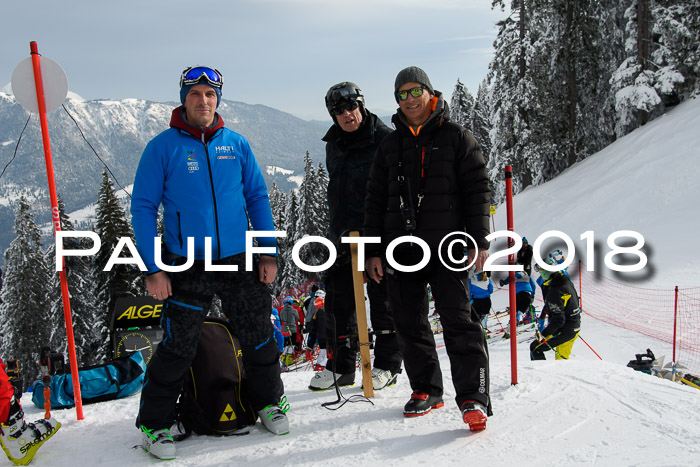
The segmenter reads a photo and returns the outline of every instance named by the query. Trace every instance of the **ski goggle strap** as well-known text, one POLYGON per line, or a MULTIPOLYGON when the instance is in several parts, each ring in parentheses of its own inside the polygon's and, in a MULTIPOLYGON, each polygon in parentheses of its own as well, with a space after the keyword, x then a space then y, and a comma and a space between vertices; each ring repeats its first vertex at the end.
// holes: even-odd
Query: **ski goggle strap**
POLYGON ((190 67, 184 70, 181 76, 180 83, 180 87, 191 85, 198 83, 201 79, 205 79, 209 85, 220 89, 223 85, 223 75, 217 70, 209 67, 201 66, 196 67, 190 67))

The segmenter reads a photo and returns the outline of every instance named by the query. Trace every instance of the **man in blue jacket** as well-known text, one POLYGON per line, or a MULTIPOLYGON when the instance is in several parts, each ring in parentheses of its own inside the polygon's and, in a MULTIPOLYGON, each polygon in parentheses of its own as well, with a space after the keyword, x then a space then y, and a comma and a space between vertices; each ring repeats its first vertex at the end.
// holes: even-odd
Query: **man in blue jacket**
MULTIPOLYGON (((223 76, 215 69, 199 66, 186 69, 180 79, 180 98, 183 105, 173 110, 169 129, 156 136, 145 148, 135 176, 131 210, 138 251, 147 267, 146 285, 149 294, 159 300, 166 300, 161 323, 165 334, 148 367, 136 425, 143 431, 143 449, 162 459, 175 459, 175 448, 168 430, 175 420, 175 405, 190 363, 195 354, 204 318, 214 294, 220 296, 223 310, 241 342, 243 360, 250 386, 251 403, 266 427, 275 434, 287 434, 289 426, 285 413, 278 405, 284 390, 280 375, 279 354, 270 319, 271 300, 267 284, 274 280, 277 270, 275 256, 261 255, 252 271, 245 271, 245 237, 249 221, 257 232, 274 230, 266 186, 259 167, 247 140, 239 134, 225 127, 222 119, 216 111, 221 99, 223 76), (162 203, 165 229, 162 242, 157 240, 157 214, 162 203), (160 254, 161 264, 184 267, 178 272, 167 272, 156 266, 155 255, 160 254)), ((274 237, 258 237, 259 247, 275 247, 274 237)))

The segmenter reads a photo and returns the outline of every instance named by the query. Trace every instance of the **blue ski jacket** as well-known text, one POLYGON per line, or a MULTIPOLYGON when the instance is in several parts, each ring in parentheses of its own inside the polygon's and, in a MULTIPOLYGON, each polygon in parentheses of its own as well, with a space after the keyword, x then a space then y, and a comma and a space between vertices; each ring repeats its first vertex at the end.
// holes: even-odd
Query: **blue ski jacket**
MULTIPOLYGON (((194 237, 195 260, 205 260, 205 237, 211 237, 211 259, 215 260, 245 252, 245 234, 250 222, 255 230, 274 230, 266 184, 248 141, 241 135, 227 128, 218 114, 216 124, 209 128, 198 128, 189 126, 182 117, 183 107, 177 107, 173 112, 169 129, 161 133, 148 143, 141 157, 135 177, 131 205, 132 223, 138 251, 150 274, 158 271, 154 261, 154 239, 157 235, 156 223, 159 206, 163 204, 165 229, 163 240, 167 252, 187 257, 187 237, 194 237)), ((258 237, 258 247, 276 247, 275 237, 258 237)))
POLYGON ((477 298, 489 298, 494 291, 493 284, 490 278, 485 281, 480 280, 476 277, 472 277, 471 273, 468 279, 470 296, 472 299, 477 298))
MULTIPOLYGON (((527 273, 523 272, 515 272, 515 276, 516 294, 521 292, 525 292, 529 293, 533 298, 536 292, 536 288, 535 284, 531 278, 527 273)), ((502 281, 504 285, 509 284, 509 276, 505 276, 507 277, 502 281)))

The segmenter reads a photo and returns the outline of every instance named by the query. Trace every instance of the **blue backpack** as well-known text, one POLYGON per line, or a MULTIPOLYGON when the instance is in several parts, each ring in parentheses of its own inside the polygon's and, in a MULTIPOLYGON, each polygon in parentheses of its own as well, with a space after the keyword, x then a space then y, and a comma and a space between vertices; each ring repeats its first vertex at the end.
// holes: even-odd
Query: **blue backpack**
MULTIPOLYGON (((141 390, 146 369, 146 365, 141 352, 136 352, 130 355, 116 359, 108 363, 78 369, 82 403, 86 404, 127 397, 141 390)), ((74 406, 73 382, 71 373, 51 376, 49 386, 51 393, 50 400, 52 409, 68 408, 74 406)), ((44 382, 40 379, 35 382, 31 401, 40 409, 44 409, 44 382)))

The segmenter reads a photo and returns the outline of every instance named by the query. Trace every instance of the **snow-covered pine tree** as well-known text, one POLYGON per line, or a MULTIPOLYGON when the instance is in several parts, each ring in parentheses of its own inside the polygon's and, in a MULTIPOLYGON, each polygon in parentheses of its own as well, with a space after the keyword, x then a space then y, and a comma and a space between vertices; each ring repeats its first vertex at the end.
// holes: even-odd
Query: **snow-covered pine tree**
MULTIPOLYGON (((615 2, 608 0, 512 0, 511 16, 499 23, 500 31, 495 43, 496 52, 489 71, 492 155, 489 161, 489 172, 495 191, 494 198, 498 202, 503 200, 503 166, 513 165, 513 185, 515 194, 531 183, 538 184, 551 179, 567 167, 604 147, 614 139, 612 111, 608 82, 617 57, 616 46, 622 39, 609 31, 615 19, 615 2)), ((494 3, 504 5, 503 0, 494 3)))
MULTIPOLYGON (((323 212, 323 205, 326 205, 327 182, 320 181, 313 166, 313 160, 307 150, 304 159, 305 163, 304 178, 299 190, 299 196, 298 219, 295 226, 296 230, 295 238, 300 239, 306 236, 317 236, 326 237, 328 229, 328 222, 324 223, 324 219, 318 215, 323 212)), ((318 265, 324 263, 328 257, 328 249, 322 245, 316 242, 305 245, 300 251, 300 257, 303 263, 309 265, 318 265)), ((311 278, 315 273, 301 271, 302 275, 307 279, 311 278)))
POLYGON ((455 122, 471 131, 472 117, 475 101, 474 97, 469 92, 466 86, 458 79, 452 94, 449 107, 450 109, 450 119, 455 122))
POLYGON ((481 147, 483 156, 488 164, 491 150, 491 142, 489 134, 491 129, 491 124, 489 119, 490 115, 490 107, 488 97, 488 84, 485 79, 479 86, 471 117, 471 121, 470 130, 481 147))
MULTIPOLYGON (((95 359, 100 343, 99 335, 96 328, 96 312, 95 268, 93 256, 67 256, 64 262, 70 299, 71 315, 78 366, 85 366, 98 363, 95 359)), ((61 352, 67 359, 68 351, 63 302, 59 273, 55 269, 55 242, 49 245, 45 255, 50 277, 50 290, 49 294, 51 306, 50 312, 51 330, 50 345, 52 349, 61 352)), ((92 245, 92 240, 83 238, 64 238, 64 247, 68 249, 89 249, 92 245)), ((66 231, 76 230, 66 213, 63 200, 59 195, 58 204, 61 230, 66 231)))
MULTIPOLYGON (((100 361, 107 359, 111 359, 113 350, 110 342, 109 329, 116 299, 121 296, 136 296, 144 293, 145 287, 141 273, 136 265, 126 264, 115 264, 110 271, 103 271, 120 238, 129 237, 133 240, 133 233, 130 225, 116 195, 111 181, 105 168, 102 175, 102 183, 98 196, 95 231, 101 239, 101 248, 95 257, 95 264, 97 272, 97 309, 95 326, 99 328, 100 338, 100 349, 96 357, 100 361)), ((122 256, 126 257, 130 254, 124 249, 122 256)))
POLYGON ((315 172, 317 189, 319 193, 319 198, 315 213, 316 221, 317 225, 321 226, 320 230, 323 232, 321 235, 327 238, 330 225, 330 219, 329 208, 327 200, 327 189, 329 181, 328 173, 322 163, 319 163, 315 172))
POLYGON ((4 254, 5 273, 0 308, 0 323, 2 335, 0 342, 0 354, 4 360, 18 359, 24 388, 40 376, 39 360, 41 347, 49 345, 51 323, 49 316, 50 304, 48 300, 48 269, 40 244, 40 232, 36 225, 27 200, 23 195, 17 204, 14 227, 15 237, 4 254))
MULTIPOLYGON (((496 204, 504 200, 504 167, 510 165, 513 169, 513 189, 515 194, 532 183, 533 168, 530 159, 533 154, 550 153, 550 149, 542 147, 546 142, 538 138, 540 131, 533 127, 544 124, 545 120, 542 114, 551 106, 552 93, 543 91, 548 87, 539 81, 545 78, 539 67, 533 65, 540 61, 548 38, 541 36, 533 25, 536 12, 532 7, 532 2, 527 2, 529 9, 525 9, 525 4, 514 0, 511 4, 511 15, 498 23, 499 32, 494 43, 495 53, 489 68, 489 97, 491 112, 489 119, 493 126, 491 132, 491 156, 488 163, 489 176, 494 190, 492 195, 496 204)), ((494 6, 503 5, 505 0, 494 2, 494 6)))
POLYGON ((295 190, 292 190, 288 196, 285 217, 286 222, 284 228, 287 233, 287 237, 280 239, 279 246, 283 259, 284 265, 280 275, 280 282, 281 290, 285 290, 296 286, 305 281, 303 273, 294 263, 292 257, 292 251, 293 247, 299 238, 298 234, 299 232, 297 228, 299 212, 299 201, 295 190))
POLYGON ((653 0, 651 4, 651 17, 653 21, 651 34, 653 48, 651 52, 651 59, 655 68, 656 88, 666 108, 670 107, 700 92, 700 3, 696 0, 653 0))
MULTIPOLYGON (((270 204, 275 230, 281 231, 285 230, 287 201, 287 195, 279 189, 274 181, 269 191, 269 196, 270 204)), ((282 282, 281 278, 284 268, 285 262, 285 258, 282 252, 282 246, 285 242, 285 238, 278 238, 278 253, 277 257, 278 275, 272 286, 273 290, 273 295, 276 296, 280 294, 282 290, 281 284, 282 282)))
POLYGON ((695 0, 634 0, 627 3, 628 7, 625 12, 625 57, 611 78, 617 114, 616 132, 619 137, 665 112, 669 108, 690 97, 698 94, 700 90, 700 4, 695 0))

